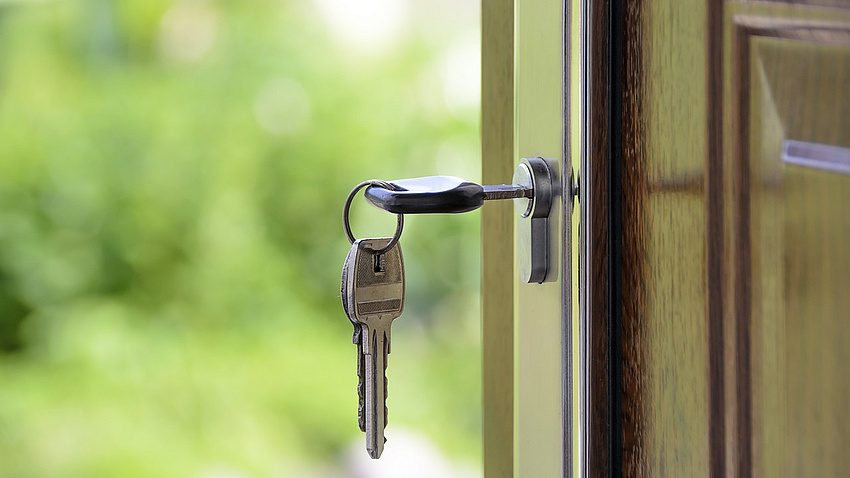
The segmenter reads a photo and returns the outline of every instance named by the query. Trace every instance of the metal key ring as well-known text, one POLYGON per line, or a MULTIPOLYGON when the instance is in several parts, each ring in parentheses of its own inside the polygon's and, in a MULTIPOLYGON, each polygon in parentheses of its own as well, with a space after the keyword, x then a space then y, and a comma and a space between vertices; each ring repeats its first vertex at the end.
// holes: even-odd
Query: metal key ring
MULTIPOLYGON (((377 186, 386 189, 393 190, 397 190, 396 186, 388 182, 380 180, 367 180, 356 185, 349 194, 345 202, 343 213, 343 221, 344 229, 349 240, 353 244, 356 239, 352 233, 349 221, 349 213, 351 204, 355 196, 359 190, 367 186, 377 186)), ((403 227, 403 214, 397 214, 398 219, 397 223, 397 227, 394 235, 387 245, 383 248, 374 252, 379 254, 387 251, 397 244, 402 233, 403 227)))

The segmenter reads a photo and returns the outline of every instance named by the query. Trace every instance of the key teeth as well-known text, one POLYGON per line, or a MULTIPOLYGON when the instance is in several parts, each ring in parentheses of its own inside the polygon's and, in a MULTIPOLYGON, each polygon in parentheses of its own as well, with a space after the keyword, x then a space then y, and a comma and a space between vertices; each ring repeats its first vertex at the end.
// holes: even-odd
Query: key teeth
MULTIPOLYGON (((386 373, 388 362, 386 359, 386 353, 385 358, 383 363, 384 373, 384 401, 383 399, 384 407, 384 427, 385 429, 388 422, 388 409, 387 405, 388 391, 388 378, 386 373)), ((385 348, 388 349, 389 347, 389 341, 385 341, 385 348)))
POLYGON ((365 409, 364 403, 365 397, 360 388, 358 388, 358 394, 360 399, 358 407, 358 424, 361 432, 366 432, 365 409))
POLYGON ((364 374, 365 372, 365 357, 362 352, 362 348, 360 340, 360 335, 361 329, 358 324, 355 328, 355 334, 357 338, 356 344, 357 346, 357 370, 358 384, 357 388, 358 400, 358 425, 361 431, 365 433, 366 431, 365 412, 365 404, 366 386, 364 374))

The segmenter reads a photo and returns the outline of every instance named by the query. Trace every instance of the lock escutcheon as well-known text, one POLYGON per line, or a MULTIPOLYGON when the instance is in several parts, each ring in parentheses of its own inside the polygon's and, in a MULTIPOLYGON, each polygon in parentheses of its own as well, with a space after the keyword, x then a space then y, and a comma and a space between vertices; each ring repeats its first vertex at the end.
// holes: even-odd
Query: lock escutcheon
POLYGON ((542 283, 550 278, 551 247, 550 242, 550 218, 554 198, 557 194, 557 183, 555 168, 549 163, 554 160, 537 157, 521 159, 514 172, 513 183, 519 186, 530 188, 532 193, 530 198, 514 199, 517 212, 516 239, 517 270, 520 280, 527 283, 542 283))

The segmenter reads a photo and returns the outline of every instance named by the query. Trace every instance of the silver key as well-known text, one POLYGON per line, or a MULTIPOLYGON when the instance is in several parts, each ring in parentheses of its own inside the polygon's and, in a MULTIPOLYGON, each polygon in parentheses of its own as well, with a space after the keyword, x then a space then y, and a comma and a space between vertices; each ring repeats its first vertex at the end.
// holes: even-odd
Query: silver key
POLYGON ((341 282, 341 298, 343 307, 353 326, 352 343, 356 345, 357 351, 357 364, 356 368, 358 380, 357 390, 358 398, 358 424, 361 431, 365 432, 365 380, 364 373, 366 365, 365 356, 362 350, 362 343, 360 339, 361 333, 361 325, 354 319, 349 307, 350 302, 349 299, 348 287, 350 272, 354 267, 353 263, 356 255, 357 245, 353 245, 347 256, 343 266, 341 282))
POLYGON ((392 249, 380 254, 373 252, 387 245, 391 238, 356 240, 351 251, 354 256, 349 266, 346 294, 347 311, 350 319, 361 324, 360 342, 365 361, 365 423, 367 439, 367 450, 373 459, 380 458, 385 443, 384 432, 387 420, 386 397, 386 372, 387 356, 390 352, 392 321, 401 315, 404 303, 404 267, 400 245, 396 244, 392 249))

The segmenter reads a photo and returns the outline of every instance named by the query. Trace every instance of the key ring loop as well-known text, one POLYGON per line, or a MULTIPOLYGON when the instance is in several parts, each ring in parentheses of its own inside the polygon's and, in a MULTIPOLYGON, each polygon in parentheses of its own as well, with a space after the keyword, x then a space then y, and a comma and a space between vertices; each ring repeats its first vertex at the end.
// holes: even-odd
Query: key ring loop
MULTIPOLYGON (((345 202, 343 213, 343 223, 345 232, 352 245, 356 240, 351 230, 349 219, 350 206, 357 192, 363 188, 369 186, 375 186, 391 190, 397 190, 396 186, 388 182, 380 180, 367 180, 356 185, 349 194, 345 202)), ((387 251, 397 244, 402 233, 404 220, 403 219, 403 214, 397 214, 398 219, 397 223, 397 227, 394 235, 387 245, 382 249, 374 251, 377 255, 387 251)))

